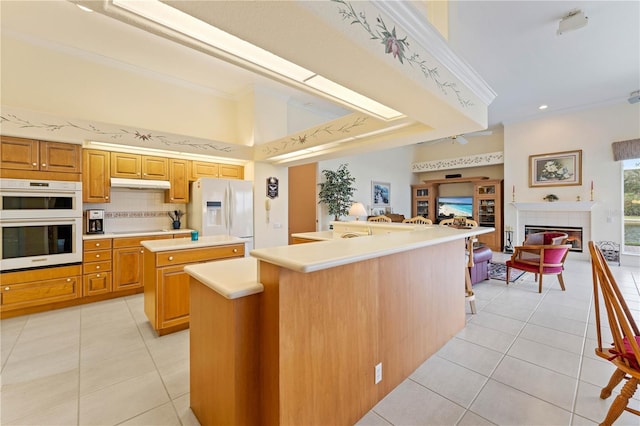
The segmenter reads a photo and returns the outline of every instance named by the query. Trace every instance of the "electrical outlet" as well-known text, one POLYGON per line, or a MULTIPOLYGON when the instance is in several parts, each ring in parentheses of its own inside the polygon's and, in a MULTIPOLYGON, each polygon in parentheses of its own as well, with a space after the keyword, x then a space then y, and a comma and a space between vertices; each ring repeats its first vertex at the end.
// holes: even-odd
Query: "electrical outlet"
POLYGON ((375 384, 377 384, 381 382, 382 380, 382 363, 378 363, 375 367, 375 384))

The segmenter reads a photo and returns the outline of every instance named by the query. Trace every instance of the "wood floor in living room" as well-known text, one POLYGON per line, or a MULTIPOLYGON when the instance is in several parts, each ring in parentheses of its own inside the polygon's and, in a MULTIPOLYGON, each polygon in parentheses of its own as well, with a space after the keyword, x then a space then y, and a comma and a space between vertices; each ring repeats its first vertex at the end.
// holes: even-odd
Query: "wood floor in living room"
MULTIPOLYGON (((532 274, 527 273, 507 287, 503 281, 491 279, 474 285, 478 314, 471 315, 468 307, 466 327, 359 421, 358 425, 525 425, 587 425, 602 422, 613 398, 599 400, 599 394, 613 370, 611 364, 595 356, 595 325, 593 317, 591 269, 589 262, 568 258, 564 275, 567 291, 562 293, 555 277, 545 281, 543 293, 539 294, 532 274)), ((2 385, 0 422, 4 425, 90 425, 197 425, 198 421, 189 408, 189 330, 159 337, 154 334, 143 312, 143 294, 92 304, 0 321, 2 352, 2 385)), ((612 266, 612 270, 636 319, 640 322, 640 268, 612 266)), ((638 417, 625 412, 615 424, 620 425, 638 425, 638 417)), ((640 396, 637 392, 630 405, 640 409, 640 396)), ((494 253, 493 262, 505 261, 505 254, 494 253)))

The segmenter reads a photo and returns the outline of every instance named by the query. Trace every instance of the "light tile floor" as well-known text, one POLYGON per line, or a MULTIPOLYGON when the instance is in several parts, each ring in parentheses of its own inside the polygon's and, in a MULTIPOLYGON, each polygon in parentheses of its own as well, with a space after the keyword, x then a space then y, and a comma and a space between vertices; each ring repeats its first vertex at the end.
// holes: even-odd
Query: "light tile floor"
MULTIPOLYGON (((591 268, 589 262, 568 260, 565 275, 567 292, 561 292, 556 279, 547 277, 541 295, 530 273, 508 286, 502 281, 490 280, 475 285, 478 313, 472 316, 468 311, 466 327, 359 421, 358 425, 595 425, 603 419, 612 399, 600 400, 598 394, 612 372, 611 365, 595 356, 595 327, 593 318, 591 268)), ((161 337, 155 336, 143 312, 143 295, 136 295, 94 304, 1 320, 1 369, 0 424, 8 425, 197 425, 198 421, 189 408, 189 330, 161 337)), ((640 267, 611 267, 635 317, 640 321, 640 267)), ((625 412, 616 424, 637 426, 640 422, 637 416, 625 412)), ((640 397, 637 393, 631 404, 640 409, 640 397)), ((501 260, 505 255, 495 252, 493 260, 501 260)))

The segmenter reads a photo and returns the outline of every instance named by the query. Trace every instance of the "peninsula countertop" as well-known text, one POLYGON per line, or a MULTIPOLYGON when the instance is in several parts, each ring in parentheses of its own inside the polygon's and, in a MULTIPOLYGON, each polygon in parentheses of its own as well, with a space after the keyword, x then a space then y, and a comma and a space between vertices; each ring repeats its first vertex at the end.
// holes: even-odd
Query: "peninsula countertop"
MULTIPOLYGON (((273 247, 251 250, 250 255, 260 260, 299 272, 307 273, 361 261, 429 246, 495 231, 493 227, 479 227, 467 229, 458 229, 441 226, 422 226, 410 231, 392 232, 368 236, 362 236, 355 238, 338 238, 306 244, 273 247)), ((296 234, 303 238, 312 239, 314 233, 296 234)), ((326 238, 328 234, 322 233, 321 236, 326 238)))
POLYGON ((179 238, 156 240, 142 241, 141 243, 143 247, 152 252, 157 252, 198 248, 202 248, 222 245, 237 244, 244 244, 245 241, 237 237, 225 235, 215 235, 211 236, 201 236, 198 240, 194 241, 189 238, 179 238))

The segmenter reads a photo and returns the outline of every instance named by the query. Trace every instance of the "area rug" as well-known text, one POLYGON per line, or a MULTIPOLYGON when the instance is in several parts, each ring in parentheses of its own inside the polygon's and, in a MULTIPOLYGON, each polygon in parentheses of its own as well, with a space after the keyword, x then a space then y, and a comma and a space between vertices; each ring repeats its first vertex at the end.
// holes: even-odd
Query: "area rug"
MULTIPOLYGON (((489 262, 489 275, 491 279, 506 281, 506 265, 503 263, 497 263, 489 262)), ((526 272, 518 269, 512 268, 511 267, 510 282, 514 282, 526 272)))

